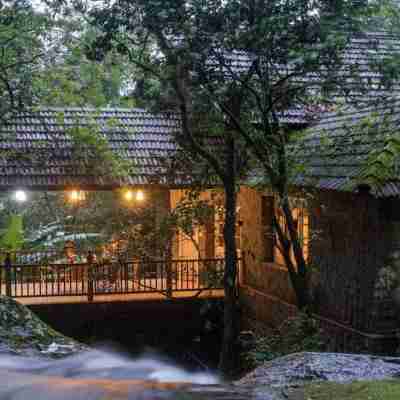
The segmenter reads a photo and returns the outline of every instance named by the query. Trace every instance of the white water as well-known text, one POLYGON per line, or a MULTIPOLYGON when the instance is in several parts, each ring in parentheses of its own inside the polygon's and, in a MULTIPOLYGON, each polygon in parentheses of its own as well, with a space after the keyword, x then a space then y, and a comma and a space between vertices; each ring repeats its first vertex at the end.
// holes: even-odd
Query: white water
POLYGON ((29 358, 24 358, 5 355, 0 355, 0 400, 82 400, 129 399, 133 400, 184 399, 226 399, 241 398, 229 389, 219 385, 220 379, 216 373, 202 372, 191 372, 153 354, 147 354, 135 359, 125 355, 106 350, 92 350, 78 355, 59 360, 51 361, 29 358))

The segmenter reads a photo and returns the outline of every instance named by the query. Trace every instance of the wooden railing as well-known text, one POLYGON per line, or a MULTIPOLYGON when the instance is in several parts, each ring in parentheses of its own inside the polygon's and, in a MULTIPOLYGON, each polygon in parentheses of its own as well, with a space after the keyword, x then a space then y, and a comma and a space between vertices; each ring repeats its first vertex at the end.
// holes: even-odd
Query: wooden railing
POLYGON ((158 292, 167 296, 176 291, 199 291, 211 288, 222 288, 222 279, 224 271, 224 259, 161 260, 102 261, 94 262, 88 256, 88 262, 79 264, 55 263, 16 264, 10 257, 6 257, 3 269, 0 274, 0 294, 12 297, 41 297, 64 296, 87 296, 90 302, 96 295, 146 293, 158 292))

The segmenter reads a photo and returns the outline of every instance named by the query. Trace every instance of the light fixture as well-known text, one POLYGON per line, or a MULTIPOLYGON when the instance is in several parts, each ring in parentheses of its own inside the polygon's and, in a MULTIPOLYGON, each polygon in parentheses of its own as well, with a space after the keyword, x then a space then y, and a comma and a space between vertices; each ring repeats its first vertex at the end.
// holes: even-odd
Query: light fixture
POLYGON ((127 190, 124 194, 125 200, 130 201, 133 199, 133 192, 131 190, 127 190))
POLYGON ((71 190, 68 195, 70 201, 75 203, 77 202, 84 201, 86 197, 86 196, 84 191, 76 190, 71 190))
POLYGON ((144 201, 145 197, 144 192, 142 190, 138 190, 136 193, 136 201, 144 201))
POLYGON ((16 201, 21 203, 26 201, 27 199, 27 195, 25 191, 21 190, 17 190, 14 195, 16 201))

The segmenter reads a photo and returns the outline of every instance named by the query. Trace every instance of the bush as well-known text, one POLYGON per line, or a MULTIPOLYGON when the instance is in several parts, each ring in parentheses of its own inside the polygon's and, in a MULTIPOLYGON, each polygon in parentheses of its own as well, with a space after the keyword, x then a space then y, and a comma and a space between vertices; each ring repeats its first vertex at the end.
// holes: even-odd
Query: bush
POLYGON ((247 345, 244 349, 243 355, 245 363, 249 369, 254 368, 266 361, 292 353, 303 352, 320 352, 326 350, 326 344, 324 343, 319 321, 303 313, 295 317, 289 318, 278 328, 265 335, 258 335, 251 332, 246 332, 244 341, 247 345), (249 340, 252 334, 253 340, 249 340), (251 346, 248 342, 252 342, 251 346))

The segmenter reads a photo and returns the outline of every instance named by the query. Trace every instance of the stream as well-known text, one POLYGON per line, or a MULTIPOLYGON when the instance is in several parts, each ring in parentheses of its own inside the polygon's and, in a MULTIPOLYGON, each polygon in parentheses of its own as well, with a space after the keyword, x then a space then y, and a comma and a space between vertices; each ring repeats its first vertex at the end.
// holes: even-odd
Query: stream
POLYGON ((52 400, 118 400, 122 399, 141 400, 225 400, 268 399, 265 394, 259 394, 248 388, 240 388, 222 381, 217 373, 209 371, 199 372, 192 372, 157 354, 148 353, 135 358, 111 350, 95 349, 73 356, 57 360, 46 360, 34 358, 25 358, 6 355, 0 355, 0 400, 25 400, 29 399, 52 400))

